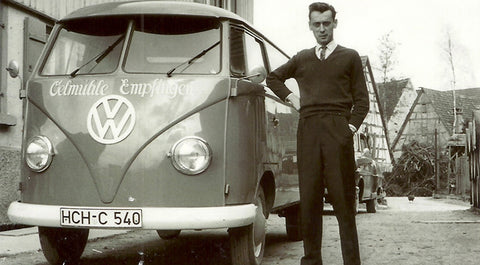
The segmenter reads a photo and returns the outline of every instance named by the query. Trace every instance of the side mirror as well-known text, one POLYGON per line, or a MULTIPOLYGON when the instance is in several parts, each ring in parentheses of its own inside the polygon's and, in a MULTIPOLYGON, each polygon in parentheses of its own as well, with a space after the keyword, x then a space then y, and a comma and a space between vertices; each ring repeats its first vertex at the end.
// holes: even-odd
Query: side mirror
POLYGON ((250 80, 251 82, 259 84, 265 80, 267 75, 267 72, 264 66, 255 66, 249 71, 247 76, 244 78, 250 80))
POLYGON ((231 87, 230 96, 234 97, 238 95, 238 82, 241 80, 248 80, 256 84, 258 84, 262 83, 265 79, 267 75, 267 74, 266 70, 264 66, 255 66, 248 71, 248 75, 239 79, 235 79, 233 86, 231 87))
POLYGON ((23 88, 23 82, 20 76, 19 75, 19 66, 17 61, 13 60, 12 59, 9 63, 7 68, 6 69, 9 73, 12 78, 17 78, 17 76, 20 80, 20 84, 19 97, 20 99, 24 99, 26 96, 26 92, 23 88))
POLYGON ((19 66, 17 61, 13 60, 12 59, 9 63, 7 68, 6 69, 9 73, 12 78, 16 78, 18 76, 19 72, 19 66))

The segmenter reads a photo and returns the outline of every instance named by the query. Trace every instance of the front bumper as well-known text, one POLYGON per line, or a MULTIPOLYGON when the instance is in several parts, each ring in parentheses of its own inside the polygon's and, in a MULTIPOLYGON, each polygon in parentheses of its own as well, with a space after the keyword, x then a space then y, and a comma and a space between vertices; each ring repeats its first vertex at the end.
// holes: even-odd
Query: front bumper
MULTIPOLYGON (((253 223, 256 215, 256 206, 252 204, 215 207, 135 207, 135 209, 141 209, 143 222, 141 229, 170 230, 177 229, 181 230, 190 229, 202 229, 225 228, 246 226, 253 223)), ((8 212, 8 216, 13 223, 37 226, 56 227, 62 227, 60 224, 60 208, 69 206, 32 204, 19 202, 12 202, 9 207, 8 212)), ((97 209, 94 207, 84 207, 91 209, 97 209)), ((97 228, 112 228, 110 227, 94 227, 97 228)), ((125 206, 118 209, 128 209, 125 206)))

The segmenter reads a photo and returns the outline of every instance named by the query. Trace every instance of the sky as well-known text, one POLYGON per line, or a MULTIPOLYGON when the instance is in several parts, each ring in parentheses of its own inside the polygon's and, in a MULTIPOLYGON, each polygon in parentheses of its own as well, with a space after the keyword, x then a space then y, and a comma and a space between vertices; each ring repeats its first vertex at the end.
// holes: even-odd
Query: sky
MULTIPOLYGON (((415 89, 422 87, 439 90, 459 89, 480 87, 480 0, 328 0, 336 8, 338 23, 334 33, 335 42, 343 46, 355 49, 363 56, 368 56, 372 67, 378 69, 380 38, 389 32, 392 41, 396 43, 394 58, 396 63, 389 77, 397 79, 410 78, 415 89), (451 68, 446 51, 448 34, 452 42, 453 65, 455 70, 455 86, 451 68)), ((291 57, 302 49, 314 47, 316 41, 308 27, 308 5, 315 1, 309 0, 255 0, 253 25, 269 39, 275 43, 291 57)), ((374 71, 376 83, 382 80, 379 71, 374 71)))

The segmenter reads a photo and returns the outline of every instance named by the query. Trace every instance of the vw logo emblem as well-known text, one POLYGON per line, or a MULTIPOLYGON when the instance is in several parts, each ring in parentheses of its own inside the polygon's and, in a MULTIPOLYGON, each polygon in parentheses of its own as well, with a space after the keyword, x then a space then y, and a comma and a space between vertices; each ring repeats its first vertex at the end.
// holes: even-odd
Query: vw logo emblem
POLYGON ((91 107, 87 116, 87 125, 88 131, 91 137, 98 142, 104 144, 115 144, 125 139, 133 130, 135 122, 135 111, 133 105, 124 97, 117 95, 109 95, 100 99, 91 107))

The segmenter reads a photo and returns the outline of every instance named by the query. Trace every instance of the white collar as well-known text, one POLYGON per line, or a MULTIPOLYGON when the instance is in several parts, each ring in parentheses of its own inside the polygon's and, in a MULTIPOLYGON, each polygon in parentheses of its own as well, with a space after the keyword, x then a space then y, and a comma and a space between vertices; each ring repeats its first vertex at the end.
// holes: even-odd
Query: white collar
MULTIPOLYGON (((334 51, 334 50, 337 46, 336 42, 333 40, 326 45, 325 59, 326 58, 334 51)), ((315 47, 315 52, 318 58, 320 58, 320 53, 321 45, 317 43, 317 45, 315 47)))

